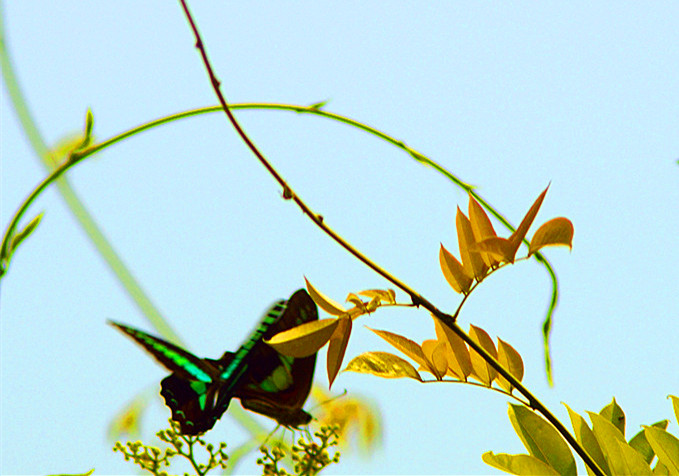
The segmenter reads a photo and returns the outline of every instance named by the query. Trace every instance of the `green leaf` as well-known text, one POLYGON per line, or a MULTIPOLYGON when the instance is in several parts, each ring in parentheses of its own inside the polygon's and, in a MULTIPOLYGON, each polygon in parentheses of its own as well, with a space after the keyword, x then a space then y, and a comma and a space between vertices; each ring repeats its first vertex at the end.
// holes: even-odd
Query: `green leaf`
MULTIPOLYGON (((646 438, 644 429, 641 429, 629 442, 630 446, 632 446, 635 450, 639 452, 647 463, 650 464, 655 454, 647 439, 646 438)), ((662 420, 651 425, 651 426, 663 429, 667 428, 669 421, 667 420, 662 420)))
POLYGON ((20 231, 15 234, 12 238, 11 243, 9 249, 9 255, 11 256, 21 243, 36 229, 40 222, 43 216, 43 213, 41 213, 36 216, 20 231))
POLYGON ((625 435, 625 416, 624 412, 620 406, 616 402, 615 398, 613 398, 612 402, 604 407, 599 413, 603 417, 610 421, 615 427, 619 429, 623 436, 625 435))
POLYGON ((82 143, 82 147, 87 147, 92 141, 92 135, 94 120, 93 114, 90 108, 88 108, 86 113, 86 117, 84 135, 83 141, 82 143))
POLYGON ((568 445, 554 427, 545 420, 524 406, 511 404, 509 408, 509 417, 515 431, 530 454, 550 466, 562 475, 576 475, 576 464, 568 445))
MULTIPOLYGON (((564 404, 567 408, 576 439, 585 450, 606 474, 610 474, 610 472, 601 448, 594 434, 582 416, 572 410, 568 405, 564 404)), ((589 475, 594 474, 590 468, 586 465, 586 469, 589 475)))
POLYGON ((651 474, 651 470, 649 466, 641 455, 625 441, 624 437, 620 431, 612 422, 598 414, 592 412, 588 412, 593 425, 593 431, 600 445, 612 474, 632 474, 636 475, 651 474))
POLYGON ((482 460, 487 464, 500 470, 517 475, 553 475, 558 476, 559 473, 542 461, 532 456, 524 454, 513 455, 500 453, 496 455, 492 452, 487 452, 482 455, 482 460))
POLYGON ((659 462, 666 466, 671 474, 679 474, 679 439, 668 432, 662 429, 654 427, 645 427, 646 438, 657 456, 659 462))

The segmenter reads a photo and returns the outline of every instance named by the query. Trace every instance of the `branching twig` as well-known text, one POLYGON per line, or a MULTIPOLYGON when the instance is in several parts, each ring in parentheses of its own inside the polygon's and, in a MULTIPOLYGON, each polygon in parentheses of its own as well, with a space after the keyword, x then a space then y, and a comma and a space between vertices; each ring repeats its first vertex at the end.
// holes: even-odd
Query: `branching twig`
POLYGON ((315 213, 293 190, 258 149, 242 128, 232 113, 220 88, 220 83, 213 70, 199 32, 185 0, 179 0, 196 39, 196 47, 200 53, 211 83, 219 102, 232 125, 248 147, 279 184, 283 190, 283 198, 292 199, 311 220, 329 236, 340 245, 369 267, 409 295, 414 304, 423 306, 461 338, 523 395, 529 400, 530 406, 544 415, 555 427, 583 459, 595 474, 603 476, 603 472, 560 422, 540 401, 494 358, 484 349, 467 335, 457 324, 454 317, 441 311, 429 301, 407 285, 389 273, 355 248, 324 223, 322 216, 315 213))

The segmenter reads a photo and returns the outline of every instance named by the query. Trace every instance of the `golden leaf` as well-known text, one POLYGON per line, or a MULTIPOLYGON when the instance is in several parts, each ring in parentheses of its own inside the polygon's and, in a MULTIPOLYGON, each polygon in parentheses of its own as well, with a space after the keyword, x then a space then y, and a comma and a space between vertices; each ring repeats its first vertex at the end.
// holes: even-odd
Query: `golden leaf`
POLYGON ((374 329, 365 326, 370 330, 385 340, 391 345, 399 350, 419 364, 425 367, 428 367, 428 363, 419 344, 405 337, 388 331, 374 329))
POLYGON ((329 342, 327 357, 327 368, 329 383, 330 388, 340 370, 351 333, 352 327, 352 319, 348 317, 339 317, 338 324, 329 342))
POLYGON ((440 266, 445 278, 451 286, 456 292, 466 294, 470 289, 472 282, 472 278, 466 274, 462 264, 441 244, 439 256, 440 266))
MULTIPOLYGON (((471 375, 478 379, 482 383, 489 386, 497 376, 497 371, 490 366, 474 349, 470 349, 470 355, 473 369, 471 375)), ((485 330, 470 324, 470 329, 469 333, 470 337, 482 347, 497 360, 497 352, 494 344, 492 340, 485 330)))
POLYGON ((450 352, 447 356, 449 368, 453 375, 462 380, 466 380, 472 371, 472 365, 469 350, 463 340, 449 328, 441 323, 440 320, 434 317, 436 335, 438 340, 447 344, 446 350, 450 352))
POLYGON ((338 316, 346 313, 347 311, 339 304, 330 298, 325 296, 313 287, 309 281, 305 277, 305 280, 310 297, 312 298, 317 305, 330 314, 338 316))
MULTIPOLYGON (((487 238, 496 236, 496 233, 486 212, 470 193, 469 196, 469 201, 468 212, 474 236, 476 242, 479 242, 487 238)), ((480 253, 485 264, 489 267, 497 266, 499 262, 494 256, 487 253, 480 253)))
POLYGON ((422 344, 422 351, 429 364, 429 367, 437 380, 441 380, 446 375, 448 367, 448 363, 446 355, 445 343, 434 339, 424 340, 422 344))
POLYGON ((463 266, 466 275, 474 277, 477 281, 481 281, 487 272, 487 267, 480 254, 474 247, 475 243, 471 222, 458 207, 456 217, 456 227, 457 231, 459 248, 463 266))
POLYGON ((332 336, 340 321, 334 318, 329 318, 316 321, 312 321, 276 334, 270 339, 264 341, 281 354, 297 358, 302 358, 312 355, 325 345, 332 336))
MULTIPOLYGON (((509 344, 498 338, 498 362, 513 375, 517 380, 522 381, 524 373, 524 367, 522 359, 519 353, 509 344)), ((509 381, 498 375, 498 385, 508 391, 511 392, 513 388, 509 381)))
POLYGON ((476 242, 475 249, 490 254, 496 261, 513 263, 516 252, 512 243, 507 239, 499 237, 487 237, 480 242, 476 242))
POLYGON ((512 246, 512 257, 509 262, 513 262, 517 251, 521 243, 525 237, 533 221, 537 214, 549 187, 549 185, 539 196, 533 204, 516 230, 510 237, 509 240, 512 246))
POLYGON ((574 233, 574 228, 572 222, 566 218, 562 217, 558 217, 548 221, 541 226, 534 234, 530 244, 528 257, 542 248, 548 246, 567 246, 572 250, 572 241, 574 233))
POLYGON ((351 293, 347 296, 346 301, 354 305, 355 306, 362 306, 364 305, 362 300, 355 294, 351 293))
POLYGON ((409 362, 395 355, 385 352, 367 352, 356 357, 349 362, 345 371, 351 371, 361 373, 369 373, 384 378, 412 378, 421 382, 422 380, 419 374, 409 362))
POLYGON ((389 304, 395 304, 395 292, 391 289, 387 290, 375 289, 370 289, 368 290, 360 291, 359 294, 369 298, 379 297, 380 301, 389 304))

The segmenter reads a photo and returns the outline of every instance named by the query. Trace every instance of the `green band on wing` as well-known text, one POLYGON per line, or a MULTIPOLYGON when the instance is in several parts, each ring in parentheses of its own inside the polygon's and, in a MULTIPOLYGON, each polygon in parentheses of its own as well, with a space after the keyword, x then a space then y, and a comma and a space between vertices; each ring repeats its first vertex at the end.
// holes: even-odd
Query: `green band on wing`
MULTIPOLYGON (((240 348, 236 353, 234 357, 225 370, 221 373, 220 378, 224 380, 229 380, 235 374, 244 372, 246 367, 244 364, 244 360, 254 345, 258 343, 264 334, 272 324, 276 322, 285 311, 287 307, 287 301, 281 300, 276 303, 267 313, 249 339, 240 348)), ((232 379, 233 383, 239 379, 232 379)))
POLYGON ((198 380, 208 383, 212 382, 212 378, 205 372, 197 366, 186 357, 168 348, 161 343, 150 339, 146 339, 144 335, 140 335, 152 348, 170 359, 180 367, 198 380))

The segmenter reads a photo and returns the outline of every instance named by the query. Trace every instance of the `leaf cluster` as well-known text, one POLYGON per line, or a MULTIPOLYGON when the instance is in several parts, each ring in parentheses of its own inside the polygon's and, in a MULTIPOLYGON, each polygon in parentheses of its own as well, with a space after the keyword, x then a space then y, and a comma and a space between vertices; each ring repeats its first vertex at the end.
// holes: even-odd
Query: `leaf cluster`
MULTIPOLYGON (((439 255, 440 266, 446 280, 455 291, 466 295, 470 293, 474 282, 479 283, 493 270, 498 268, 502 263, 514 264, 520 244, 525 240, 528 231, 536 216, 547 192, 548 188, 540 194, 526 214, 520 224, 509 238, 498 237, 486 212, 470 193, 469 198, 468 217, 457 207, 456 225, 461 262, 441 244, 439 255)), ((571 247, 574 230, 572 223, 567 218, 559 217, 548 221, 538 228, 529 244, 528 258, 546 246, 561 245, 571 247)))
MULTIPOLYGON (((614 398, 611 403, 605 406, 599 413, 587 412, 592 424, 591 428, 584 418, 566 405, 576 439, 593 459, 605 475, 662 475, 679 474, 679 439, 667 431, 668 419, 643 427, 637 434, 628 440, 625 439, 625 414, 614 398)), ((512 474, 522 475, 533 474, 560 475, 575 475, 577 471, 575 461, 567 443, 549 423, 523 405, 509 405, 509 416, 512 426, 529 453, 516 455, 488 452, 482 456, 483 461, 494 467, 512 474)), ((679 424, 679 397, 670 396, 676 419, 679 424)), ((588 474, 594 474, 593 469, 586 467, 588 474)))
MULTIPOLYGON (((419 371, 429 372, 439 381, 448 376, 465 383, 470 376, 489 388, 496 379, 500 389, 511 395, 513 385, 497 373, 488 359, 472 349, 452 329, 435 318, 437 339, 427 340, 420 345, 402 336, 385 331, 372 330, 420 365, 418 370, 401 357, 383 352, 371 352, 360 355, 351 361, 345 370, 368 373, 387 378, 407 377, 422 381, 419 371)), ((473 289, 473 282, 479 283, 490 273, 505 263, 511 264, 515 262, 517 252, 536 216, 547 192, 548 187, 537 198, 518 227, 508 239, 497 236, 487 214, 473 196, 469 195, 469 218, 458 207, 456 221, 461 262, 441 244, 439 260, 443 275, 454 290, 467 296, 473 289)), ((323 310, 336 317, 305 324, 278 334, 266 342, 279 352, 294 357, 304 357, 317 352, 328 342, 328 377, 331 385, 339 371, 351 333, 353 320, 362 315, 370 313, 383 306, 411 306, 415 304, 398 304, 393 290, 373 289, 349 294, 346 301, 353 306, 348 309, 322 293, 306 280, 307 289, 311 297, 323 310)), ((523 362, 517 351, 499 338, 497 348, 485 330, 471 325, 469 336, 520 381, 523 377, 523 362)), ((529 244, 528 257, 546 246, 561 245, 572 247, 573 226, 569 219, 561 217, 548 221, 537 230, 529 244)), ((463 300, 455 315, 459 313, 463 300)))
MULTIPOLYGON (((400 378, 405 377, 424 382, 419 372, 423 371, 432 374, 437 381, 443 381, 447 377, 453 381, 468 382, 468 377, 477 380, 482 386, 489 387, 496 381, 499 390, 511 396, 513 388, 512 384, 498 374, 474 349, 470 349, 458 335, 452 332, 438 320, 434 319, 436 339, 425 340, 421 345, 401 335, 383 330, 369 329, 375 333, 414 361, 420 366, 416 369, 410 362, 395 355, 385 352, 369 352, 361 354, 350 361, 345 370, 361 373, 367 373, 386 378, 400 378)), ((523 360, 518 352, 509 344, 498 338, 497 347, 486 331, 479 327, 470 324, 470 337, 480 345, 516 377, 520 382, 524 374, 523 360)))

